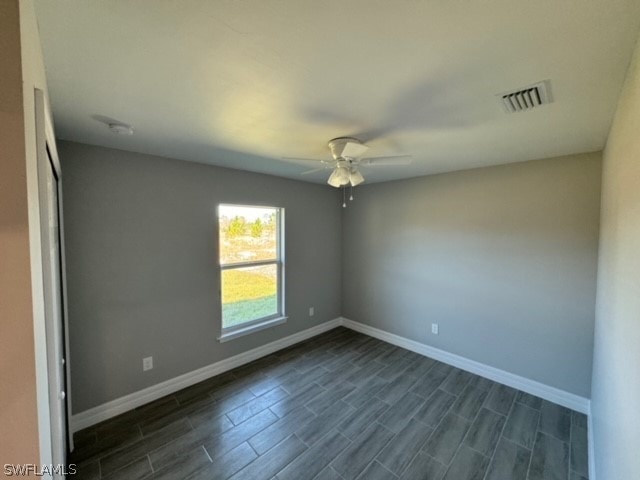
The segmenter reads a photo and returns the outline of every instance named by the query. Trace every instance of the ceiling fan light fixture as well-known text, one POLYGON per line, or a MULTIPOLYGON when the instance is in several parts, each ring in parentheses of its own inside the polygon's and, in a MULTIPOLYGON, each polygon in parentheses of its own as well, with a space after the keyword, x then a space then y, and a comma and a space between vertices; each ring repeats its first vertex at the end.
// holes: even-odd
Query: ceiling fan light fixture
POLYGON ((364 182, 364 178, 360 172, 355 168, 352 168, 349 175, 349 181, 351 185, 352 186, 356 186, 364 182))
POLYGON ((332 169, 327 183, 334 188, 339 188, 349 186, 354 187, 363 183, 365 179, 359 170, 359 166, 398 165, 407 165, 411 163, 411 155, 400 155, 381 157, 372 157, 362 158, 369 148, 359 140, 351 137, 338 137, 329 141, 328 145, 332 155, 333 160, 327 160, 300 158, 282 158, 297 163, 301 161, 326 164, 324 168, 316 168, 303 172, 302 175, 310 174, 327 169, 332 169))
POLYGON ((349 183, 350 179, 350 175, 349 171, 345 166, 339 166, 334 169, 327 182, 331 186, 338 188, 349 183))

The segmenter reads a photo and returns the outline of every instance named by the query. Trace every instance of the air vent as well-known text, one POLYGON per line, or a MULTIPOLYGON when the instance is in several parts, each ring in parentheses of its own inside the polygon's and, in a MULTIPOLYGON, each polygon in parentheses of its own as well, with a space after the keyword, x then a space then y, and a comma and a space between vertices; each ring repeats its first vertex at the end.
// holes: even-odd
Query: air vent
POLYGON ((512 113, 530 110, 545 104, 552 103, 550 81, 546 80, 527 87, 522 88, 516 91, 503 93, 498 95, 501 99, 504 108, 507 113, 512 113))

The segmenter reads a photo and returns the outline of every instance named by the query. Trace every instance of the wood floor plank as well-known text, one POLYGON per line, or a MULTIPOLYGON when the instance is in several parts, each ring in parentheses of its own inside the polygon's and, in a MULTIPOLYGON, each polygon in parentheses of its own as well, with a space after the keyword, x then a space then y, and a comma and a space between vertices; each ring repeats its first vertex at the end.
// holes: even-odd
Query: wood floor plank
POLYGON ((441 389, 456 396, 461 394, 474 375, 470 373, 456 368, 448 375, 439 387, 441 389))
POLYGON ((305 404, 324 392, 325 389, 314 383, 312 383, 302 388, 301 390, 287 398, 271 406, 270 410, 279 417, 281 418, 293 411, 305 405, 305 404))
POLYGON ((411 391, 426 399, 434 393, 448 376, 448 373, 445 373, 438 370, 438 364, 429 370, 426 374, 419 378, 413 386, 411 391))
POLYGON ((383 425, 395 432, 399 431, 410 421, 413 416, 421 407, 425 401, 423 398, 411 392, 408 392, 393 405, 382 414, 378 420, 383 425))
POLYGON ((526 405, 531 408, 538 410, 540 410, 542 403, 542 399, 540 398, 525 392, 519 391, 516 397, 516 402, 526 405))
POLYGON ((344 450, 351 442, 336 430, 332 430, 326 435, 294 460, 277 475, 278 480, 312 480, 344 450))
POLYGON ((464 441, 464 443, 473 449, 486 456, 490 456, 495 449, 507 417, 502 416, 485 408, 481 409, 469 430, 464 441))
POLYGON ((197 470, 186 479, 191 480, 223 480, 227 479, 257 458, 258 456, 248 443, 245 442, 226 452, 217 454, 214 452, 208 452, 212 462, 197 470))
POLYGON ((424 452, 419 452, 414 458, 411 463, 402 475, 400 480, 441 480, 445 473, 446 467, 424 452))
POLYGON ((571 411, 564 407, 552 403, 545 400, 542 404, 540 412, 540 423, 539 427, 540 431, 553 436, 558 439, 564 442, 570 442, 571 422, 571 411))
POLYGON ((503 434, 504 437, 528 449, 532 449, 535 441, 537 428, 539 420, 539 412, 521 403, 516 403, 513 408, 508 418, 503 434))
POLYGON ((564 480, 568 477, 569 469, 569 448, 568 444, 542 432, 538 432, 532 455, 528 476, 528 480, 564 480))
POLYGON ((105 476, 118 469, 146 455, 150 452, 168 443, 177 437, 187 433, 193 429, 190 424, 186 419, 182 419, 155 432, 151 435, 142 439, 135 443, 130 445, 123 449, 114 452, 100 459, 100 463, 102 475, 105 476))
POLYGON ((192 425, 196 426, 193 430, 184 435, 179 436, 167 443, 149 452, 149 456, 154 470, 159 470, 178 457, 183 455, 196 448, 204 444, 206 439, 219 435, 224 432, 233 428, 233 424, 223 415, 211 420, 199 423, 191 421, 192 425))
POLYGON ((320 414, 335 403, 356 389, 355 385, 347 383, 338 384, 325 391, 306 404, 306 407, 316 414, 320 414))
POLYGON ((177 478, 184 478, 189 476, 203 467, 211 464, 210 458, 204 447, 199 447, 191 452, 178 458, 160 470, 154 472, 153 480, 174 480, 177 478))
POLYGON ((414 417, 427 425, 435 428, 449 410, 457 398, 453 395, 438 389, 433 393, 416 413, 414 417))
POLYGON ((443 480, 482 480, 484 476, 489 463, 489 459, 465 445, 462 445, 456 454, 443 480))
POLYGON ((423 448, 425 452, 444 465, 448 465, 454 456, 460 444, 463 440, 471 424, 469 420, 452 413, 448 413, 433 433, 423 448))
POLYGON ((274 476, 307 449, 304 443, 294 435, 292 435, 263 455, 260 456, 252 462, 232 476, 230 480, 245 480, 268 479, 274 476))
POLYGON ((103 477, 106 480, 140 480, 151 475, 152 470, 147 456, 143 456, 129 464, 120 468, 108 475, 103 477))
POLYGON ((526 480, 527 473, 531 455, 531 451, 504 438, 499 441, 487 473, 486 480, 526 480))
POLYGON ((322 413, 311 420, 300 428, 296 430, 296 435, 304 442, 308 445, 312 445, 340 424, 346 418, 353 413, 354 408, 340 400, 322 413))
POLYGON ((473 420, 482 406, 488 394, 489 391, 468 385, 467 385, 454 404, 451 411, 469 420, 473 420))
POLYGON ((354 439, 365 430, 381 416, 390 406, 377 398, 372 398, 370 402, 362 407, 354 411, 341 422, 338 425, 338 430, 350 439, 354 439))
POLYGON ((207 451, 212 452, 218 452, 222 453, 230 450, 243 443, 279 419, 268 409, 259 413, 237 426, 221 434, 208 437, 203 444, 207 451))
POLYGON ((398 477, 392 473, 377 461, 373 461, 361 475, 357 477, 357 480, 393 480, 398 477))
POLYGON ((491 390, 489 395, 485 402, 485 406, 491 410, 502 415, 508 415, 517 392, 515 389, 504 385, 496 384, 491 390))
POLYGON ((577 473, 586 477, 588 476, 588 449, 587 428, 575 423, 571 427, 570 460, 570 468, 577 473))
POLYGON ((346 480, 354 480, 364 471, 369 464, 393 437, 393 432, 381 425, 377 424, 373 424, 353 441, 335 460, 332 464, 333 468, 346 480))
POLYGON ((319 473, 314 480, 343 480, 341 476, 330 466, 328 466, 319 473))
POLYGON ((285 416, 279 419, 261 431, 254 435, 249 439, 249 443, 254 450, 259 454, 263 454, 292 434, 298 429, 305 425, 310 421, 316 417, 314 413, 309 410, 304 406, 294 410, 285 416))
POLYGON ((368 379, 355 390, 343 398, 344 401, 356 408, 360 408, 366 405, 384 386, 388 384, 388 381, 376 375, 374 375, 368 379))
POLYGON ((289 394, 281 388, 277 387, 261 396, 257 397, 226 413, 226 415, 236 426, 249 418, 284 399, 289 397, 289 394))
POLYGON ((576 472, 572 471, 571 471, 569 476, 569 480, 588 480, 588 478, 583 476, 576 472))
POLYGON ((399 476, 406 469, 411 462, 413 458, 423 446, 433 431, 433 429, 416 420, 411 420, 389 443, 380 453, 377 457, 377 461, 381 463, 384 467, 394 474, 399 476))

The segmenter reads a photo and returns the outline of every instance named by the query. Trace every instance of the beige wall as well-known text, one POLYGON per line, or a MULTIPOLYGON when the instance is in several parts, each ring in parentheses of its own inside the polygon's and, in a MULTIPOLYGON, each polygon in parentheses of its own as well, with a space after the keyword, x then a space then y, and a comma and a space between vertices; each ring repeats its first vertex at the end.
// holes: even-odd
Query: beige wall
POLYGON ((0 190, 0 389, 0 463, 35 463, 39 461, 36 387, 29 245, 28 209, 21 62, 19 4, 17 0, 0 0, 0 65, 2 84, 0 88, 0 190))
POLYGON ((594 356, 592 413, 597 480, 640 479, 640 458, 637 453, 640 443, 640 46, 639 42, 622 93, 604 154, 600 246, 594 356))
POLYGON ((44 306, 39 214, 34 95, 34 88, 42 90, 48 103, 45 75, 33 0, 0 0, 0 67, 2 82, 0 90, 0 217, 0 362, 1 369, 0 398, 0 466, 5 463, 27 463, 46 464, 51 462, 46 355, 44 328, 44 306))

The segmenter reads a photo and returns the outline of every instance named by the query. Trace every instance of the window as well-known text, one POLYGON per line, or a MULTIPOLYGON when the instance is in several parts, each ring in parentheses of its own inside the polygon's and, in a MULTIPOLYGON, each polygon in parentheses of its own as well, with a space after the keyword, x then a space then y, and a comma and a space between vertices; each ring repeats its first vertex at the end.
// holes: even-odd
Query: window
POLYGON ((222 317, 221 342, 286 321, 283 310, 283 281, 284 273, 282 239, 283 209, 275 207, 228 205, 219 205, 218 218, 222 317))

